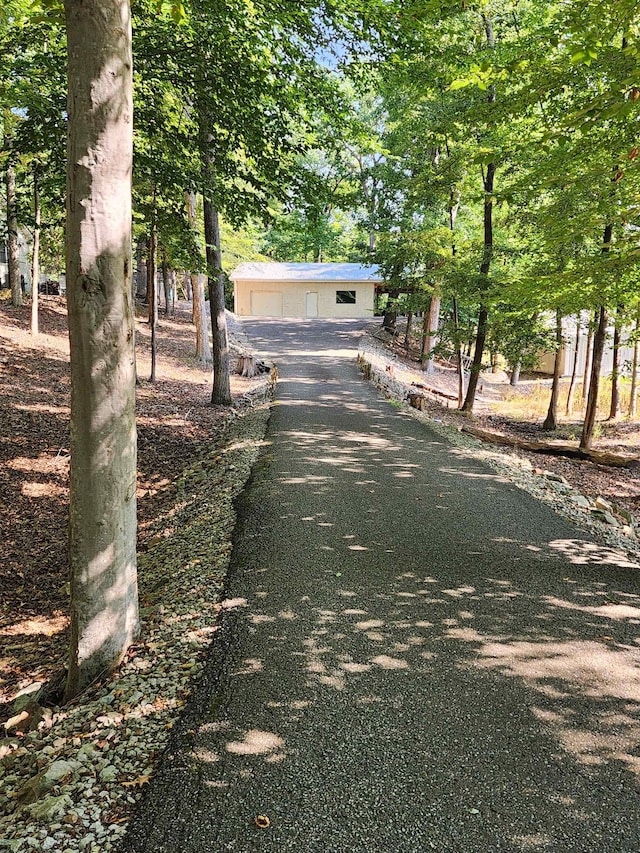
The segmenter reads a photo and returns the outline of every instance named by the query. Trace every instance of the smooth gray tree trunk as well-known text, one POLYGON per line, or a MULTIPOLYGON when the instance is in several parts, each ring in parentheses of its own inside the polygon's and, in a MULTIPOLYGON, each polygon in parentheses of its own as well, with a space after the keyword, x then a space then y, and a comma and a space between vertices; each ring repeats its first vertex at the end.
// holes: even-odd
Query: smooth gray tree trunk
POLYGON ((15 168, 11 165, 6 168, 6 206, 9 280, 13 306, 19 308, 22 304, 22 293, 19 260, 19 242, 17 208, 16 181, 15 168))
POLYGON ((546 431, 552 431, 557 429, 558 425, 558 406, 561 360, 563 348, 562 317, 560 311, 556 311, 556 345, 554 363, 554 370, 550 400, 547 414, 542 428, 546 431))
POLYGON ((37 337, 39 333, 39 283, 40 273, 39 256, 41 221, 41 212, 39 186, 39 176, 38 169, 34 167, 33 178, 34 227, 31 272, 31 333, 33 337, 37 337))
MULTIPOLYGON (((203 364, 211 364, 212 358, 209 337, 209 323, 206 308, 205 289, 206 275, 193 271, 190 275, 191 292, 193 301, 193 320, 196 331, 196 359, 203 364)), ((196 241, 200 250, 196 221, 196 193, 186 193, 187 214, 189 222, 196 236, 196 241)))
POLYGON ((208 276, 209 298, 213 343, 213 384, 211 401, 213 405, 231 406, 229 353, 228 336, 225 310, 224 287, 224 276, 222 268, 222 255, 218 212, 214 208, 211 201, 204 195, 204 225, 208 276))
POLYGON ((566 404, 566 415, 571 416, 573 412, 573 406, 579 354, 579 347, 581 336, 581 328, 580 315, 578 315, 576 319, 576 327, 575 346, 570 383, 566 404))
POLYGON ((637 409, 638 381, 638 370, 640 343, 640 313, 637 314, 634 332, 634 341, 631 378, 629 406, 629 418, 635 418, 637 409))
POLYGON ((134 334, 131 282, 132 69, 130 8, 127 0, 65 0, 68 54, 68 136, 66 270, 71 352, 71 449, 69 550, 71 574, 71 643, 66 696, 68 700, 118 664, 138 631, 138 600, 136 566, 136 451, 134 334))
POLYGON ((430 299, 429 308, 426 320, 426 333, 423 346, 423 351, 422 355, 424 371, 428 374, 433 374, 435 371, 435 359, 433 354, 433 350, 437 343, 440 314, 441 298, 438 285, 435 285, 430 299))

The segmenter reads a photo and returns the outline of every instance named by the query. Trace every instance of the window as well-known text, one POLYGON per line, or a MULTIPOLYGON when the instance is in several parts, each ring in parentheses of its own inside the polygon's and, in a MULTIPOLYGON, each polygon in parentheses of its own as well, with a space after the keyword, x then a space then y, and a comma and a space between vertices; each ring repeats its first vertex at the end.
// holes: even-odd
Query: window
POLYGON ((356 304, 356 291, 350 290, 340 290, 336 292, 336 304, 356 304))

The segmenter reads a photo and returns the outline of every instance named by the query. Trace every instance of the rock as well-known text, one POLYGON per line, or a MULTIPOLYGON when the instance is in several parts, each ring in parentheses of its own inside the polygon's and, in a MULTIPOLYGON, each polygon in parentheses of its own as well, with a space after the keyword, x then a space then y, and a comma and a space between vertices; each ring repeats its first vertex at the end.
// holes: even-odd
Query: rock
POLYGON ((609 501, 602 497, 598 495, 594 503, 596 509, 611 513, 613 512, 613 505, 609 501))
POLYGON ((627 510, 623 508, 615 506, 615 510, 616 514, 626 522, 626 525, 632 526, 632 527, 636 525, 636 520, 633 514, 627 510))
POLYGON ((630 525, 623 525, 621 529, 622 533, 627 536, 636 539, 636 531, 634 527, 630 525))
POLYGON ((30 684, 17 693, 12 704, 12 711, 17 714, 26 708, 26 706, 34 702, 38 703, 44 688, 46 682, 42 681, 35 681, 30 684))
POLYGON ((615 527, 620 527, 618 520, 609 512, 600 508, 596 507, 591 510, 591 515, 595 518, 608 524, 615 527))
POLYGON ((552 482, 563 484, 568 486, 569 484, 565 477, 556 473, 551 471, 545 470, 542 475, 548 480, 552 482))
POLYGON ((23 731, 26 727, 20 725, 29 719, 29 713, 25 710, 24 710, 10 718, 4 723, 4 728, 7 733, 14 729, 23 731))
POLYGON ((550 484, 553 489, 561 494, 569 494, 572 490, 571 486, 568 483, 559 481, 551 481, 550 484))
POLYGON ((592 507, 591 502, 588 498, 583 495, 579 494, 573 494, 570 499, 573 503, 582 508, 588 509, 592 507))

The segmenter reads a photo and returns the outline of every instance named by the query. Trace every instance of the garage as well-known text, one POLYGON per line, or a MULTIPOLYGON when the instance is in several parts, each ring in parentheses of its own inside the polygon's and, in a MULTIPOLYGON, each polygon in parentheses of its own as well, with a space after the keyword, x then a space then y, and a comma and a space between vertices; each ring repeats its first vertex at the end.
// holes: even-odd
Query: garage
POLYGON ((349 263, 313 263, 247 262, 237 267, 229 276, 234 284, 234 311, 241 316, 309 318, 364 318, 373 316, 375 304, 375 291, 381 280, 377 266, 349 263))
POLYGON ((254 316, 279 317, 283 316, 283 296, 282 292, 266 291, 251 291, 250 295, 251 315, 254 316))

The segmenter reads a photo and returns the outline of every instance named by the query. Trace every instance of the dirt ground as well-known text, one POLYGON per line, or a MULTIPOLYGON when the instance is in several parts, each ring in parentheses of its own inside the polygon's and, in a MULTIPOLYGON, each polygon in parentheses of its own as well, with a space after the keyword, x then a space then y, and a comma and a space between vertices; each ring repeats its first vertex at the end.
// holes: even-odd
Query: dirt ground
MULTIPOLYGON (((68 344, 65 300, 59 296, 41 296, 40 335, 34 342, 29 332, 30 305, 15 310, 7 301, 0 303, 0 412, 2 440, 0 450, 0 706, 11 701, 16 691, 35 680, 44 680, 64 665, 68 638, 68 564, 66 555, 69 452, 69 395, 68 344)), ((158 337, 158 381, 149 383, 150 359, 149 329, 143 305, 137 319, 137 368, 140 379, 137 390, 139 459, 138 487, 139 551, 146 549, 150 524, 161 510, 164 492, 177 474, 200 458, 205 445, 209 451, 224 427, 229 411, 210 405, 211 371, 194 360, 195 334, 187 311, 179 310, 175 316, 161 316, 158 337)), ((255 382, 234 376, 231 387, 236 400, 250 391, 255 382)))

